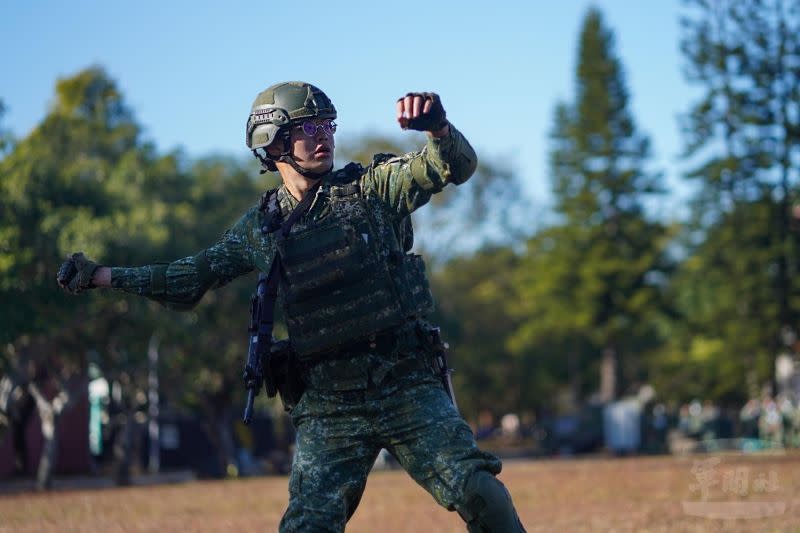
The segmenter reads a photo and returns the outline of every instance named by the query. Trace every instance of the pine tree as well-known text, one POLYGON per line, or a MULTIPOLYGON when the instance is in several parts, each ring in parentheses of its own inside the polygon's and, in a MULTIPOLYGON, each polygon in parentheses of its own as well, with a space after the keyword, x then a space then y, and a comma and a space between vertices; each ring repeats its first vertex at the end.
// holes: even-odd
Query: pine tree
POLYGON ((518 311, 530 317, 513 342, 520 348, 547 341, 568 360, 570 380, 576 393, 587 388, 585 368, 590 363, 595 373, 600 359, 600 397, 611 401, 622 388, 615 384, 620 376, 628 386, 643 378, 645 369, 638 358, 656 343, 652 319, 660 310, 659 272, 665 269, 664 252, 668 237, 664 225, 647 218, 644 206, 647 196, 660 192, 659 174, 647 170, 650 147, 648 138, 638 131, 629 108, 629 96, 620 59, 615 54, 613 32, 606 27, 598 9, 590 9, 584 20, 579 42, 574 102, 556 105, 550 161, 558 224, 534 237, 529 244, 529 252, 520 283, 526 288, 526 304, 518 311))

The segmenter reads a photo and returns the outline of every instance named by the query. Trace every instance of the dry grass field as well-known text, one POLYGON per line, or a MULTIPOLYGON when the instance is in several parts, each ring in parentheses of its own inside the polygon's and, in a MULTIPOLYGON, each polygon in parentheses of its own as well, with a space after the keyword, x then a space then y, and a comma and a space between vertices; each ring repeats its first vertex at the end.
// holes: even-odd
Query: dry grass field
MULTIPOLYGON (((719 455, 710 456, 524 461, 507 462, 501 478, 511 490, 527 531, 800 531, 800 454, 775 457, 719 455), (708 516, 719 506, 727 517, 738 512, 744 518, 722 519, 708 516), (705 501, 697 483, 710 481, 705 501), (755 517, 769 510, 776 516, 755 517), (688 513, 683 501, 695 506, 688 513)), ((275 531, 287 499, 287 478, 267 478, 87 491, 59 491, 47 494, 20 494, 0 496, 0 531, 30 532, 83 531, 101 532, 156 531, 160 532, 275 531)), ((348 526, 348 532, 461 532, 465 530, 458 516, 436 506, 430 497, 401 471, 384 471, 372 473, 361 505, 348 526)))

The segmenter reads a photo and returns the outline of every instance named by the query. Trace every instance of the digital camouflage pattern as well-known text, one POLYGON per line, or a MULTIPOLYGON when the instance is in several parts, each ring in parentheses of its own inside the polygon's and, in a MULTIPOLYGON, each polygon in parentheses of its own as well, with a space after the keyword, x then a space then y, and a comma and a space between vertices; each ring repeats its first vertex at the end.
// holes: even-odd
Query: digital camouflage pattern
MULTIPOLYGON (((171 308, 184 309, 195 305, 207 290, 223 286, 237 277, 255 270, 268 272, 276 251, 274 236, 263 234, 261 213, 257 204, 247 211, 232 228, 227 231, 218 242, 198 254, 169 263, 130 268, 114 267, 111 272, 112 287, 156 300, 171 308), (203 263, 207 264, 210 274, 203 274, 203 263)), ((371 209, 383 255, 388 256, 393 250, 392 242, 399 239, 404 249, 410 248, 413 241, 408 215, 426 203, 448 183, 461 184, 473 173, 477 158, 468 142, 452 125, 451 134, 439 139, 431 138, 421 151, 391 158, 369 167, 360 179, 360 185, 371 209)), ((344 365, 332 362, 323 362, 318 371, 328 370, 336 377, 337 386, 345 388, 365 388, 372 372, 380 379, 394 363, 374 353, 369 364, 344 365)), ((294 224, 291 234, 303 231, 329 216, 331 183, 338 181, 333 176, 324 179, 308 212, 294 224)), ((299 203, 283 186, 278 189, 278 199, 282 213, 287 216, 299 203)))
POLYGON ((386 448, 412 477, 441 505, 455 511, 464 500, 464 488, 469 477, 478 470, 485 470, 495 474, 500 472, 501 464, 497 458, 478 449, 471 430, 455 409, 440 382, 429 372, 420 371, 364 390, 336 392, 311 389, 306 392, 291 414, 297 433, 297 450, 289 483, 290 503, 281 523, 281 531, 342 531, 361 498, 368 474, 381 448, 386 448))
MULTIPOLYGON (((290 481, 290 502, 281 524, 281 531, 341 531, 360 500, 369 472, 381 447, 390 451, 416 481, 446 508, 457 511, 469 524, 470 531, 519 530, 523 528, 489 527, 479 520, 492 514, 505 517, 506 523, 519 524, 509 496, 494 476, 502 468, 499 459, 478 449, 470 429, 457 412, 433 369, 433 348, 425 344, 418 329, 427 325, 420 320, 406 323, 385 340, 301 366, 305 392, 291 413, 297 434, 297 448, 290 481), (480 472, 490 473, 489 481, 478 482, 480 472)), ((375 163, 363 171, 358 181, 374 227, 376 253, 388 262, 393 252, 410 250, 413 240, 409 216, 449 183, 461 184, 473 173, 478 159, 464 137, 451 125, 449 134, 441 138, 431 138, 421 151, 390 158, 377 158, 375 163)), ((264 234, 262 211, 255 205, 215 244, 196 255, 170 263, 131 268, 112 268, 112 287, 154 299, 170 307, 183 308, 193 306, 208 289, 219 287, 255 269, 268 272, 277 250, 274 234, 264 234)), ((292 226, 290 236, 329 222, 331 215, 331 188, 347 178, 341 169, 325 176, 309 210, 292 226)), ((299 204, 283 186, 276 194, 284 218, 299 204)))

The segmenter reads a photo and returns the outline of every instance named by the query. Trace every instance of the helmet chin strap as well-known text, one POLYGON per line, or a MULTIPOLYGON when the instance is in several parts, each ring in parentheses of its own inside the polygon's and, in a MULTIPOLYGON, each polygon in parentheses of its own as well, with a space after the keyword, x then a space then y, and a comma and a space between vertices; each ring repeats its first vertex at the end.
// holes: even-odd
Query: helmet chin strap
POLYGON ((290 154, 285 153, 275 160, 289 164, 292 168, 305 178, 312 179, 318 179, 332 170, 333 164, 324 172, 321 173, 302 168, 290 154))
POLYGON ((333 163, 325 172, 321 173, 311 171, 300 166, 291 154, 290 135, 288 131, 284 129, 282 137, 283 145, 283 150, 280 156, 275 160, 289 164, 294 170, 304 177, 310 179, 318 179, 329 172, 333 169, 333 163))

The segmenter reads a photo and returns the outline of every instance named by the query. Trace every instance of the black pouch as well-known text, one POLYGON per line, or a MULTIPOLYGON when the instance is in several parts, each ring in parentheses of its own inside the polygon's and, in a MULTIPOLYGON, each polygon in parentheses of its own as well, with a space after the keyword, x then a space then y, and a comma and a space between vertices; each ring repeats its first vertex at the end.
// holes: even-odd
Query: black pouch
POLYGON ((305 390, 305 384, 301 378, 301 370, 296 357, 288 340, 281 340, 273 343, 271 347, 270 360, 270 369, 275 381, 280 398, 284 408, 287 412, 291 412, 294 407, 300 400, 305 390))

